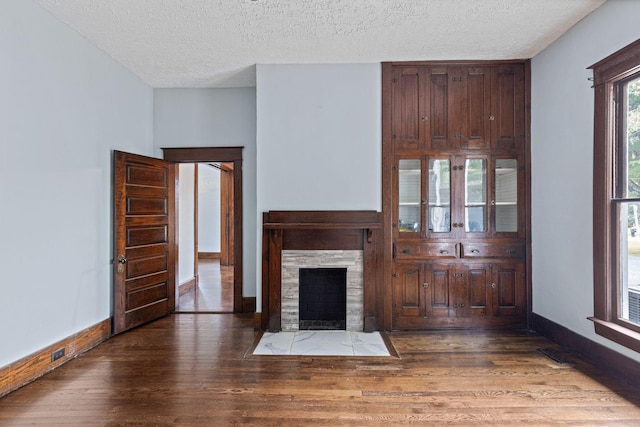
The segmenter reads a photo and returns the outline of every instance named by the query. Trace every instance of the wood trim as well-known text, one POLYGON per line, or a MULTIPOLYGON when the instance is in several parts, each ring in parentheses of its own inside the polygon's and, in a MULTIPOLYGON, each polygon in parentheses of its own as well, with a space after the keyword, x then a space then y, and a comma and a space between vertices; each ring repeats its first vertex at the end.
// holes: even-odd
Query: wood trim
POLYGON ((242 224, 243 218, 243 184, 242 161, 240 156, 240 160, 236 159, 234 162, 233 179, 233 196, 234 200, 233 213, 233 237, 233 252, 234 278, 234 312, 242 311, 243 277, 243 258, 242 254, 243 242, 243 228, 242 224))
POLYGON ((196 287, 197 283, 197 276, 195 276, 180 284, 178 288, 179 294, 181 296, 186 293, 192 290, 196 287))
POLYGON ((589 339, 533 312, 531 316, 532 329, 539 334, 552 341, 560 345, 564 350, 581 359, 595 366, 602 371, 608 376, 618 381, 638 386, 634 381, 636 378, 640 378, 640 363, 589 339))
POLYGON ((173 243, 174 247, 173 249, 174 255, 174 285, 175 287, 174 294, 178 296, 174 300, 174 306, 172 312, 176 312, 179 308, 179 278, 180 278, 179 271, 179 237, 176 232, 177 226, 179 223, 179 216, 180 206, 179 207, 180 194, 179 183, 180 169, 177 163, 173 165, 174 173, 174 192, 175 192, 173 209, 174 219, 174 227, 173 231, 174 239, 173 243))
POLYGON ((525 175, 525 198, 523 207, 525 214, 525 235, 526 253, 525 276, 526 298, 526 327, 530 327, 531 317, 533 310, 532 302, 533 298, 532 285, 532 233, 531 214, 532 210, 531 195, 531 185, 532 181, 531 172, 531 61, 527 60, 524 64, 525 104, 525 128, 524 149, 522 154, 524 159, 525 175))
POLYGON ((234 242, 233 235, 235 228, 234 186, 234 177, 235 179, 233 164, 229 164, 232 166, 225 168, 220 168, 220 192, 219 196, 220 210, 220 259, 221 265, 234 265, 234 242))
POLYGON ((243 309, 242 313, 255 313, 256 309, 256 297, 243 297, 242 301, 243 309))
POLYGON ((640 334, 633 329, 631 329, 637 325, 630 325, 628 328, 617 323, 605 321, 594 317, 588 318, 593 321, 595 330, 597 334, 626 347, 640 353, 640 334))
POLYGON ((393 267, 392 250, 393 244, 392 233, 393 194, 394 194, 392 169, 393 161, 392 118, 392 82, 394 71, 392 63, 382 63, 382 185, 382 205, 383 219, 382 244, 383 252, 382 281, 383 287, 382 298, 384 302, 384 310, 382 314, 382 325, 385 330, 392 330, 393 314, 392 310, 393 302, 393 286, 392 279, 393 267))
POLYGON ((587 68, 594 70, 594 82, 595 86, 605 83, 614 79, 618 79, 625 75, 636 73, 640 69, 637 53, 640 49, 640 38, 587 68))
POLYGON ((61 365, 107 340, 111 335, 111 327, 112 319, 108 318, 71 336, 46 347, 39 351, 10 364, 0 369, 0 397, 5 395, 35 380, 61 365), (51 361, 51 353, 61 348, 65 348, 65 355, 56 361, 51 361))
POLYGON ((404 66, 413 66, 417 67, 426 66, 440 66, 453 65, 464 66, 462 65, 477 66, 504 65, 507 64, 520 64, 526 59, 512 59, 508 60, 457 60, 413 61, 402 61, 382 62, 383 69, 385 65, 404 66))
POLYGON ((198 191, 199 169, 199 165, 196 163, 194 166, 194 227, 194 276, 198 278, 199 243, 198 238, 199 234, 199 203, 198 205, 199 197, 198 191))
POLYGON ((198 252, 198 258, 201 260, 211 260, 220 259, 221 255, 220 252, 198 252))
POLYGON ((262 313, 259 312, 255 312, 254 315, 254 330, 258 331, 262 329, 262 313))
POLYGON ((234 162, 242 159, 242 153, 243 147, 193 147, 191 148, 162 148, 165 160, 181 163, 218 162, 234 162))

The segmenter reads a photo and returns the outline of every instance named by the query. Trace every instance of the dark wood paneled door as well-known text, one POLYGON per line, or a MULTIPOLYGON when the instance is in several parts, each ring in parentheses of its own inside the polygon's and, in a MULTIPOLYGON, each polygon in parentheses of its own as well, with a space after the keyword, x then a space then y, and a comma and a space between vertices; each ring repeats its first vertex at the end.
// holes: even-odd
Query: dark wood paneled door
POLYGON ((175 170, 172 164, 163 160, 116 151, 114 151, 114 164, 114 303, 113 330, 115 334, 170 314, 175 306, 175 170))

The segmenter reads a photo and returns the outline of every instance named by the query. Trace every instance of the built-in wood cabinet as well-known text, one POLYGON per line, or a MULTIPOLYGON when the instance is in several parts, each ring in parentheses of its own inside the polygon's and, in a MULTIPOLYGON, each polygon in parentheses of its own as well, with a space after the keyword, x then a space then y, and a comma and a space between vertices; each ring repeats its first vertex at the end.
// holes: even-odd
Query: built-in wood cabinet
POLYGON ((383 64, 383 202, 386 252, 385 261, 386 301, 391 307, 385 326, 394 329, 505 327, 521 327, 526 325, 529 302, 527 258, 529 218, 528 199, 528 142, 527 137, 528 63, 521 61, 456 63, 431 62, 383 64))
POLYGON ((390 100, 393 105, 391 121, 391 144, 398 150, 419 150, 424 149, 445 150, 458 148, 481 149, 509 149, 522 148, 525 137, 524 98, 525 94, 524 63, 498 65, 436 65, 422 66, 402 65, 394 66, 390 77, 390 100))
POLYGON ((446 262, 441 260, 430 262, 420 262, 398 261, 394 263, 393 280, 393 311, 394 329, 416 329, 450 327, 504 327, 521 325, 526 312, 524 263, 519 261, 513 262, 446 262))

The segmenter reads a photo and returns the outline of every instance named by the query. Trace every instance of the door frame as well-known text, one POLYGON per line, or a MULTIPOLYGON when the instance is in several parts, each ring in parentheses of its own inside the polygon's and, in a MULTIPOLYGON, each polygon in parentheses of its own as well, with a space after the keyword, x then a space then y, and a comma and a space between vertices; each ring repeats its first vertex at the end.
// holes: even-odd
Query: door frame
MULTIPOLYGON (((234 215, 233 221, 234 225, 233 245, 234 269, 233 300, 233 313, 243 312, 243 235, 242 224, 243 210, 242 201, 243 197, 242 188, 242 151, 245 147, 188 147, 186 148, 162 148, 164 160, 176 163, 191 163, 218 162, 233 163, 234 215)), ((177 271, 178 265, 177 260, 175 264, 176 272, 176 277, 179 277, 177 271)))

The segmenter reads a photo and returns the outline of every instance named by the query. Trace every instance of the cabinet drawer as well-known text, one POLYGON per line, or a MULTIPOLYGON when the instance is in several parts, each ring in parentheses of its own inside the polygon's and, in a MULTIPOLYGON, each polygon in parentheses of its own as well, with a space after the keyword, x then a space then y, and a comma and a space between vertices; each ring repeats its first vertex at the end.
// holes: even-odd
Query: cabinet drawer
POLYGON ((394 257, 400 259, 425 258, 457 258, 457 243, 441 242, 439 243, 396 243, 394 247, 394 257))
POLYGON ((525 254, 525 250, 524 243, 517 243, 466 243, 462 244, 461 257, 468 258, 523 258, 525 254))

